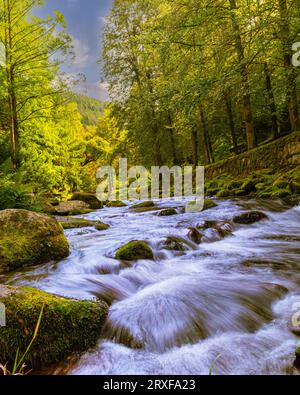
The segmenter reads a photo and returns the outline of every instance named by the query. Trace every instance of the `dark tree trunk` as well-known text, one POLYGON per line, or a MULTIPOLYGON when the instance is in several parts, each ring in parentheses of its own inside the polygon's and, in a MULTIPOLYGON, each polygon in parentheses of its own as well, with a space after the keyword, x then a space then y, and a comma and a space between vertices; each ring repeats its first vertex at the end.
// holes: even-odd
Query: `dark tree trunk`
POLYGON ((287 4, 286 0, 278 0, 279 13, 280 19, 280 23, 281 39, 283 48, 284 66, 286 70, 287 87, 288 105, 290 120, 292 131, 296 131, 300 130, 300 124, 298 106, 297 90, 296 85, 296 80, 297 76, 296 71, 292 64, 292 52, 291 48, 292 44, 290 37, 290 31, 288 11, 287 4))
POLYGON ((199 147, 198 137, 197 128, 193 128, 191 134, 192 152, 193 164, 195 167, 198 166, 199 162, 198 153, 198 145, 199 147))
POLYGON ((225 102, 226 106, 226 110, 229 122, 230 130, 231 134, 232 144, 234 149, 234 153, 237 155, 239 153, 238 149, 238 145, 236 133, 234 120, 232 106, 232 102, 231 97, 228 91, 227 90, 224 94, 225 102))
POLYGON ((235 38, 235 43, 239 64, 240 73, 242 82, 243 98, 243 108, 244 118, 246 129, 246 133, 247 139, 248 149, 252 149, 256 147, 256 140, 251 103, 250 90, 248 78, 248 71, 245 62, 244 49, 242 44, 242 40, 241 36, 240 27, 238 23, 234 12, 237 9, 236 0, 229 0, 231 12, 231 18, 233 31, 235 38))
POLYGON ((279 121, 278 123, 277 111, 274 94, 273 91, 271 79, 271 76, 267 62, 264 62, 264 66, 263 64, 264 70, 266 85, 266 87, 268 95, 268 102, 271 114, 272 126, 272 135, 274 139, 278 138, 280 134, 279 121))
POLYGON ((204 148, 205 156, 207 164, 211 164, 214 162, 212 146, 211 142, 207 129, 204 113, 202 105, 200 105, 200 121, 201 125, 202 137, 204 148))

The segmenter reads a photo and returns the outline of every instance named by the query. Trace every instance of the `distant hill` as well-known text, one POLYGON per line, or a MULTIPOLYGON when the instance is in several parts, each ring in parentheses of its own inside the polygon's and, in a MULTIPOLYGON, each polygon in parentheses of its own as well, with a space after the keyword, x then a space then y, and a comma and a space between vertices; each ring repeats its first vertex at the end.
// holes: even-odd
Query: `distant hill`
POLYGON ((85 95, 72 93, 71 96, 71 100, 75 102, 78 106, 78 109, 83 118, 83 121, 84 125, 96 125, 98 122, 99 117, 102 115, 106 104, 101 102, 98 100, 85 95))

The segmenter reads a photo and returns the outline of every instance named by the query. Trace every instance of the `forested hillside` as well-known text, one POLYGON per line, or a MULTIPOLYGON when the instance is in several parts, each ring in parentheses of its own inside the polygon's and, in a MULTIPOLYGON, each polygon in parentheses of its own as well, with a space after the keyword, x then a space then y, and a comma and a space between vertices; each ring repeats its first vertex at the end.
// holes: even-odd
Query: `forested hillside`
POLYGON ((114 104, 115 113, 121 125, 127 125, 129 140, 135 143, 139 160, 146 164, 172 164, 197 163, 207 164, 254 147, 262 142, 299 129, 299 69, 292 65, 292 45, 300 39, 299 32, 300 0, 187 0, 115 0, 105 31, 104 68, 114 104))
POLYGON ((78 110, 82 117, 82 123, 87 126, 90 125, 97 125, 99 121, 99 118, 104 114, 105 104, 100 102, 96 99, 80 94, 70 94, 70 100, 77 104, 78 110))

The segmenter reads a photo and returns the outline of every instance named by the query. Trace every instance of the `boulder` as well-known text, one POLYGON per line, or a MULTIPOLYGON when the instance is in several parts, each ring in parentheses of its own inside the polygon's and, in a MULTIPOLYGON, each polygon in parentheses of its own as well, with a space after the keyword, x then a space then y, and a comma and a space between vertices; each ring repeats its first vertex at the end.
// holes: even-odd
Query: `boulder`
POLYGON ((134 261, 144 259, 150 260, 154 259, 153 252, 152 250, 146 242, 142 241, 138 241, 134 240, 126 244, 118 249, 115 256, 117 260, 134 261))
POLYGON ((67 201, 59 204, 56 208, 56 214, 60 216, 79 215, 81 215, 89 213, 93 211, 90 206, 90 205, 84 202, 80 201, 67 201))
POLYGON ((105 302, 81 301, 54 296, 38 290, 25 287, 18 288, 2 287, 0 289, 0 302, 6 306, 6 327, 0 327, 0 360, 2 364, 8 363, 10 369, 19 348, 19 356, 23 355, 33 336, 43 306, 43 312, 37 336, 25 360, 26 365, 31 368, 40 368, 44 366, 62 361, 73 353, 83 352, 95 346, 101 334, 101 330, 108 313, 108 307, 105 302))
POLYGON ((64 229, 76 229, 89 227, 93 227, 98 230, 100 231, 105 230, 107 230, 110 226, 100 221, 87 220, 85 219, 69 217, 58 217, 57 219, 64 229))
POLYGON ((257 222, 268 219, 267 215, 261 212, 257 211, 251 211, 234 217, 233 222, 237 224, 247 225, 256 223, 257 222))
POLYGON ((0 273, 4 273, 18 269, 30 266, 46 263, 53 260, 60 260, 66 258, 69 254, 69 245, 64 233, 62 226, 58 223, 56 219, 45 215, 23 210, 12 209, 0 211, 0 273))
POLYGON ((296 350, 295 355, 296 359, 295 357, 294 366, 295 368, 300 371, 300 348, 299 346, 296 350))
POLYGON ((111 208, 115 207, 116 208, 125 207, 127 206, 124 202, 120 201, 111 201, 107 203, 106 206, 111 208))
POLYGON ((133 209, 148 208, 155 207, 155 203, 152 201, 146 201, 144 202, 143 202, 136 204, 132 206, 131 205, 131 209, 133 209))
POLYGON ((70 200, 73 201, 80 201, 85 203, 89 205, 91 209, 95 210, 104 208, 103 207, 103 203, 100 201, 98 199, 95 194, 80 192, 75 192, 70 200))
POLYGON ((174 236, 170 236, 172 237, 168 237, 161 245, 161 248, 172 251, 178 251, 182 252, 187 251, 187 247, 181 242, 181 240, 174 236))
POLYGON ((171 208, 167 208, 169 209, 165 209, 161 211, 161 212, 157 215, 162 217, 169 216, 173 216, 178 214, 176 210, 177 209, 171 208))
POLYGON ((189 239, 195 243, 196 244, 201 244, 203 236, 203 234, 199 232, 200 231, 195 228, 190 228, 188 235, 189 239))

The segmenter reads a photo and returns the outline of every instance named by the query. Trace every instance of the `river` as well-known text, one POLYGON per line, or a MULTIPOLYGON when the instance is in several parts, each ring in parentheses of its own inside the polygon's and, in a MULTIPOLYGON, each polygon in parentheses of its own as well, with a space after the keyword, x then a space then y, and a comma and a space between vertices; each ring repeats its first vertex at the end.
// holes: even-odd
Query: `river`
POLYGON ((57 263, 52 263, 17 273, 6 279, 8 284, 33 286, 54 294, 83 299, 103 298, 111 305, 108 319, 97 347, 85 355, 70 369, 69 374, 83 375, 124 374, 208 374, 211 368, 214 374, 297 374, 291 367, 295 358, 295 350, 300 340, 288 330, 294 307, 300 304, 300 206, 291 208, 279 201, 256 201, 252 200, 218 201, 218 207, 197 214, 183 212, 184 201, 165 200, 158 203, 159 208, 176 207, 180 214, 168 217, 157 216, 158 209, 137 213, 129 208, 106 208, 84 216, 84 218, 106 222, 112 227, 103 233, 90 228, 65 231, 71 246, 71 254, 67 259, 57 263), (252 209, 263 211, 269 219, 252 225, 242 226, 235 225, 231 234, 224 238, 217 238, 211 229, 206 230, 207 238, 198 246, 187 237, 189 230, 207 220, 229 221, 237 214, 252 209), (128 241, 136 239, 149 241, 155 255, 155 261, 139 261, 131 264, 117 261, 114 257, 115 250, 128 241), (175 237, 186 247, 184 252, 164 250, 162 243, 169 236, 175 237))

